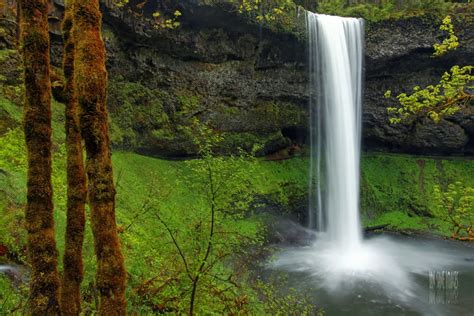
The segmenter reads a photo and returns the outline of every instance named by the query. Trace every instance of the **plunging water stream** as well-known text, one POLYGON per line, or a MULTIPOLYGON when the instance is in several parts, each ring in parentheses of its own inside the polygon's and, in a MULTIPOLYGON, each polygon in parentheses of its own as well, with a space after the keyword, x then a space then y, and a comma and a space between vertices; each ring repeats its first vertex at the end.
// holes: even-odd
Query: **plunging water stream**
POLYGON ((474 310, 474 301, 469 294, 465 295, 461 291, 472 292, 474 284, 474 263, 471 259, 472 248, 434 241, 378 237, 363 241, 359 218, 359 172, 361 125, 361 104, 363 69, 363 21, 359 19, 320 15, 307 12, 306 18, 309 40, 310 106, 311 130, 310 135, 311 145, 309 199, 309 227, 316 230, 317 238, 313 246, 284 248, 269 267, 287 271, 294 282, 291 286, 303 289, 306 293, 314 291, 317 304, 334 314, 347 313, 355 314, 412 313, 431 315, 443 315, 447 312, 459 315, 469 310, 474 310), (441 271, 449 271, 464 279, 463 287, 450 288, 463 303, 440 306, 431 302, 431 276, 441 271))
POLYGON ((320 15, 307 12, 307 25, 309 37, 310 83, 311 140, 310 193, 310 226, 320 231, 326 230, 331 240, 338 248, 350 250, 358 247, 361 242, 361 234, 358 209, 359 201, 359 169, 361 124, 360 120, 363 49, 363 20, 352 18, 342 18, 334 16, 320 15))

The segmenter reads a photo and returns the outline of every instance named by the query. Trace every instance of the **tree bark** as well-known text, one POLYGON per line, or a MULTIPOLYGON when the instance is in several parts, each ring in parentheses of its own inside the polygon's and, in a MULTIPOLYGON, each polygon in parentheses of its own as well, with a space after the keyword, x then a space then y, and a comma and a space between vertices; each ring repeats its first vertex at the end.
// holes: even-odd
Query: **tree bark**
POLYGON ((66 99, 65 119, 66 137, 67 163, 67 222, 65 240, 65 252, 63 260, 63 274, 60 299, 61 305, 61 310, 63 315, 79 315, 81 311, 81 297, 80 288, 83 278, 83 261, 82 256, 85 222, 85 206, 87 195, 87 188, 86 177, 84 167, 82 142, 80 130, 77 98, 73 81, 74 71, 74 51, 75 47, 72 35, 73 22, 72 15, 72 4, 67 6, 63 24, 64 51, 63 62, 64 73, 66 81, 64 94, 66 99))
POLYGON ((108 115, 106 106, 107 78, 105 48, 101 35, 101 16, 98 0, 76 0, 73 7, 75 52, 74 71, 74 79, 80 110, 80 122, 82 137, 84 138, 87 156, 86 163, 86 169, 89 183, 88 187, 89 201, 91 208, 91 221, 98 267, 96 279, 100 298, 99 311, 100 315, 125 315, 126 308, 125 293, 126 274, 124 265, 124 261, 118 236, 115 215, 115 191, 108 131, 108 115))
POLYGON ((53 195, 51 180, 52 165, 51 150, 52 145, 51 136, 51 90, 49 69, 50 65, 50 48, 48 28, 48 5, 47 0, 20 0, 20 35, 24 65, 24 75, 26 94, 24 110, 24 128, 28 159, 27 192, 27 201, 25 215, 27 234, 28 257, 31 265, 30 295, 29 306, 31 315, 59 315, 59 276, 57 268, 57 259, 58 253, 56 248, 54 222, 53 195))

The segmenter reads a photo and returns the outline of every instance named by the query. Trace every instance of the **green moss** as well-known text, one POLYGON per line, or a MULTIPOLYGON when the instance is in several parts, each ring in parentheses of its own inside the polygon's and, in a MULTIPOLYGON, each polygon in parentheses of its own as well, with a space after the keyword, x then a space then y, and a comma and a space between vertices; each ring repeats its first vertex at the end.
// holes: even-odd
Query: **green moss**
POLYGON ((255 122, 259 122, 259 125, 262 125, 262 122, 268 122, 265 124, 268 124, 267 128, 272 130, 276 130, 283 126, 289 126, 301 124, 305 119, 301 113, 301 109, 296 105, 292 103, 277 103, 270 101, 268 102, 264 102, 257 104, 253 108, 249 110, 248 116, 251 121, 255 122))
POLYGON ((362 170, 361 177, 361 204, 363 219, 368 224, 391 224, 392 228, 401 229, 411 228, 416 230, 437 231, 443 234, 447 233, 447 226, 439 220, 433 217, 432 212, 437 202, 433 193, 436 185, 443 187, 458 180, 468 186, 474 186, 474 180, 471 175, 474 174, 474 164, 473 160, 418 157, 399 155, 366 154, 362 160, 361 165, 362 170))
POLYGON ((22 109, 15 104, 9 100, 0 95, 0 135, 5 133, 10 129, 20 125, 22 117, 22 109))
POLYGON ((165 128, 169 119, 163 107, 162 95, 155 91, 149 89, 138 83, 110 81, 109 86, 109 98, 111 122, 111 136, 112 144, 115 148, 130 149, 135 149, 141 146, 144 142, 148 141, 153 132, 165 128))
POLYGON ((8 279, 4 276, 0 274, 0 315, 17 315, 24 314, 26 309, 25 307, 26 301, 25 290, 22 288, 15 288, 8 279))
POLYGON ((462 159, 451 159, 416 157, 397 155, 390 155, 368 154, 362 160, 362 207, 368 209, 372 208, 379 212, 403 210, 417 212, 429 212, 434 202, 432 196, 436 184, 446 185, 457 180, 461 181, 468 185, 474 185, 474 180, 469 175, 474 174, 474 165, 471 161, 462 159))
POLYGON ((273 142, 274 141, 282 141, 285 139, 279 130, 278 132, 270 133, 267 134, 246 132, 222 132, 223 140, 219 145, 219 147, 217 150, 223 153, 237 153, 239 147, 240 148, 246 151, 251 151, 255 145, 261 145, 273 142))
POLYGON ((389 224, 389 229, 396 231, 411 232, 422 232, 435 234, 439 234, 445 236, 451 236, 450 226, 445 222, 437 218, 424 217, 416 215, 412 215, 406 212, 400 211, 394 211, 392 212, 382 213, 381 215, 371 218, 363 218, 363 224, 367 227, 389 224))
POLYGON ((16 50, 10 49, 1 49, 0 52, 0 62, 3 62, 7 60, 12 56, 17 54, 18 52, 16 50))

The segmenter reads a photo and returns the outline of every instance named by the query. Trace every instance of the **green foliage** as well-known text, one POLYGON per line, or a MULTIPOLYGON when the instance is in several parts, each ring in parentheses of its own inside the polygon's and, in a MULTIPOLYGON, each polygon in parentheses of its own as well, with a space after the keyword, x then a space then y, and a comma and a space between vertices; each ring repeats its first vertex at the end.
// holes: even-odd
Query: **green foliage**
POLYGON ((469 186, 474 186, 474 180, 470 175, 474 173, 474 163, 468 160, 458 159, 445 160, 420 157, 416 158, 402 155, 369 154, 362 156, 361 165, 361 204, 362 216, 365 225, 372 226, 386 224, 390 224, 392 229, 427 231, 448 236, 452 233, 449 225, 434 213, 439 203, 433 193, 436 186, 444 187, 449 183, 460 181, 469 186))
POLYGON ((305 35, 304 25, 297 17, 297 6, 293 0, 276 0, 272 1, 262 0, 215 0, 212 2, 217 5, 222 2, 230 4, 231 10, 247 18, 252 22, 255 22, 277 32, 291 33, 303 39, 305 35))
POLYGON ((3 62, 7 60, 13 55, 17 54, 17 52, 16 50, 8 49, 1 49, 0 52, 0 62, 3 62))
POLYGON ((139 147, 143 141, 147 141, 144 137, 144 131, 168 130, 169 118, 163 108, 163 102, 160 95, 138 83, 110 81, 109 86, 109 97, 112 104, 117 106, 110 108, 111 116, 111 138, 113 146, 125 149, 133 149, 139 147))
POLYGON ((442 219, 451 225, 452 237, 460 239, 467 238, 474 240, 474 233, 473 229, 474 223, 474 188, 466 185, 459 181, 457 181, 448 185, 446 190, 442 190, 441 186, 437 185, 434 189, 434 196, 438 203, 437 204, 435 209, 435 215, 442 219))
POLYGON ((180 26, 180 22, 178 21, 179 17, 183 14, 178 10, 177 10, 173 13, 173 17, 169 18, 163 17, 161 12, 158 11, 153 13, 152 15, 154 19, 154 27, 158 29, 160 28, 163 29, 175 29, 179 27, 180 26))
POLYGON ((444 18, 440 27, 440 30, 446 32, 448 36, 444 39, 442 43, 439 44, 437 43, 433 45, 435 51, 433 55, 435 57, 442 56, 448 53, 449 51, 457 49, 459 45, 459 41, 458 37, 454 34, 454 27, 451 20, 451 16, 448 15, 444 18))
MULTIPOLYGON (((455 65, 449 71, 443 74, 439 83, 435 85, 430 85, 422 89, 420 86, 414 86, 412 94, 401 93, 396 98, 398 102, 396 106, 387 107, 387 113, 390 115, 389 120, 391 124, 406 123, 411 123, 421 117, 427 117, 437 123, 443 118, 450 116, 456 113, 469 105, 474 98, 472 91, 474 88, 474 77, 471 73, 474 66, 471 65, 462 67, 455 65)), ((440 44, 434 44, 435 53, 432 56, 441 56, 458 47, 458 39, 455 35, 450 16, 446 16, 439 30, 447 31, 448 37, 440 44)), ((392 94, 391 90, 387 90, 384 95, 387 99, 392 99, 392 94)))
POLYGON ((19 261, 23 261, 26 259, 23 247, 26 243, 26 232, 17 229, 24 223, 24 217, 21 208, 25 201, 26 189, 25 187, 26 179, 24 172, 27 163, 26 159, 24 139, 23 134, 19 128, 8 132, 0 138, 0 210, 1 214, 0 231, 0 244, 7 246, 11 255, 15 257, 19 261))
POLYGON ((253 291, 247 281, 245 274, 246 266, 232 267, 232 262, 241 256, 247 256, 246 249, 252 246, 261 245, 262 237, 259 226, 249 226, 245 220, 256 195, 250 180, 251 175, 256 174, 256 166, 258 162, 252 155, 241 151, 239 155, 227 157, 214 156, 214 148, 223 140, 222 136, 193 118, 192 123, 183 130, 193 141, 199 150, 200 159, 185 161, 178 187, 184 187, 194 193, 192 203, 174 204, 172 210, 166 211, 166 207, 160 203, 169 195, 169 191, 161 186, 161 194, 153 192, 150 196, 158 197, 147 204, 150 213, 154 214, 167 233, 170 243, 175 247, 171 251, 175 263, 172 268, 155 279, 141 284, 137 289, 138 296, 150 298, 147 303, 151 308, 159 306, 160 311, 171 311, 176 313, 195 312, 199 314, 220 313, 248 313, 257 308, 251 301, 253 291), (174 222, 173 216, 169 216, 170 212, 184 215, 185 221, 174 222))
POLYGON ((8 99, 7 99, 0 95, 0 108, 10 119, 16 123, 20 123, 22 118, 21 108, 8 99))
POLYGON ((274 1, 254 0, 232 0, 230 1, 235 2, 238 7, 238 12, 242 14, 246 14, 254 18, 258 21, 268 22, 272 22, 277 20, 284 16, 285 12, 295 8, 295 3, 291 0, 278 0, 274 1))
POLYGON ((143 6, 152 1, 145 0, 136 4, 133 7, 129 0, 113 0, 113 2, 117 7, 127 11, 130 14, 141 16, 144 20, 149 20, 153 27, 157 29, 177 29, 180 25, 179 18, 182 14, 180 10, 175 10, 171 17, 166 17, 161 11, 156 11, 153 13, 151 18, 144 16, 143 11, 143 6))
POLYGON ((394 10, 395 6, 392 2, 390 2, 383 6, 380 6, 372 4, 365 4, 347 5, 347 0, 337 0, 333 1, 322 1, 318 3, 318 7, 317 9, 318 13, 322 13, 327 14, 344 16, 361 17, 368 21, 375 22, 392 18, 393 17, 398 17, 398 12, 394 10))
MULTIPOLYGON (((414 86, 412 94, 401 93, 396 98, 400 104, 394 107, 388 107, 387 111, 391 116, 389 120, 391 124, 401 123, 407 121, 411 118, 416 118, 420 116, 427 116, 435 122, 439 122, 443 118, 452 115, 457 112, 463 107, 467 106, 473 98, 473 95, 468 91, 474 88, 472 84, 474 77, 471 73, 474 66, 453 66, 450 71, 444 73, 439 83, 435 85, 429 85, 423 89, 418 86, 414 86)), ((385 98, 391 98, 391 92, 389 89, 385 94, 385 98)))
POLYGON ((23 133, 19 127, 8 132, 0 138, 0 170, 9 170, 17 172, 22 171, 26 169, 27 161, 26 153, 22 153, 25 147, 25 142, 24 138, 23 133))
POLYGON ((445 15, 449 10, 453 8, 453 4, 443 0, 431 0, 405 1, 400 5, 398 0, 366 1, 357 1, 357 3, 351 3, 354 1, 340 0, 322 0, 318 2, 317 12, 327 14, 343 16, 360 17, 370 22, 377 22, 385 20, 406 18, 414 16, 420 16, 428 14, 438 16, 445 15))
POLYGON ((11 281, 1 274, 0 275, 0 315, 24 315, 26 310, 27 304, 27 289, 23 286, 18 287, 20 288, 15 288, 11 281))

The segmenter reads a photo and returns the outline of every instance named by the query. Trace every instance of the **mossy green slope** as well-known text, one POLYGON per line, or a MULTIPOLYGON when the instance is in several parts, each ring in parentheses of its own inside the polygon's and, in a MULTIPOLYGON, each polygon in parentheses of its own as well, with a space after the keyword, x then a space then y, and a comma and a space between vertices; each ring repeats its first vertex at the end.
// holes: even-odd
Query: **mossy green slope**
POLYGON ((368 225, 390 224, 393 229, 410 229, 449 235, 449 227, 431 214, 437 202, 433 194, 436 184, 445 189, 451 183, 458 181, 469 187, 474 187, 474 159, 430 157, 379 154, 365 154, 361 163, 361 208, 364 221, 368 225))

